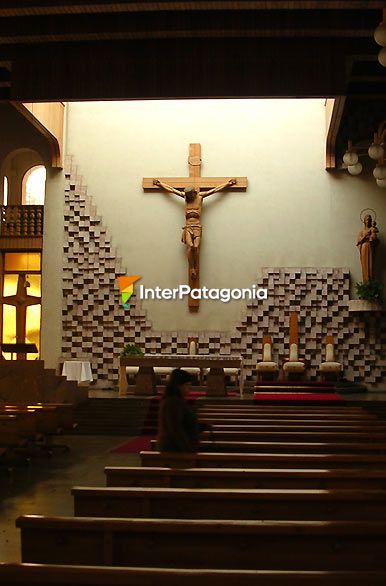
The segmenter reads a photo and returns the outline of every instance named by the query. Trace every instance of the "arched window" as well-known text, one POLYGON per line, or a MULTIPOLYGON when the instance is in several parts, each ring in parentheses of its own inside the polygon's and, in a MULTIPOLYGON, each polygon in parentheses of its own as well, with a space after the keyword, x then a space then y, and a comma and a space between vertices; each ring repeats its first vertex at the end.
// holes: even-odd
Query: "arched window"
POLYGON ((39 165, 31 168, 25 174, 23 178, 22 189, 22 205, 44 205, 46 176, 46 170, 44 166, 39 165))
POLYGON ((8 202, 8 177, 6 176, 4 176, 3 181, 3 205, 6 206, 8 202))

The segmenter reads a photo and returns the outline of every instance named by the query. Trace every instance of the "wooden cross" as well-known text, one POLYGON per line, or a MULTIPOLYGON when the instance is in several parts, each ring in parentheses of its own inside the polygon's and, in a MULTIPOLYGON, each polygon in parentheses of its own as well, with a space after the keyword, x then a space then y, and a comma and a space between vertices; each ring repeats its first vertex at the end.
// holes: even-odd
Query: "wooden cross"
MULTIPOLYGON (((189 265, 188 277, 191 289, 199 287, 199 247, 201 236, 201 212, 202 200, 213 193, 223 190, 245 191, 247 187, 247 177, 201 177, 201 144, 194 143, 189 145, 189 177, 143 178, 143 187, 145 191, 163 190, 177 195, 184 198, 189 188, 195 194, 191 202, 186 195, 185 204, 186 225, 184 228, 182 241, 187 245, 189 265)), ((197 312, 199 308, 199 300, 188 297, 188 304, 190 312, 197 312)))
MULTIPOLYGON (((16 343, 25 343, 27 307, 33 305, 41 304, 41 298, 33 296, 27 294, 26 281, 26 274, 20 273, 18 279, 16 295, 2 297, 1 300, 2 304, 12 305, 16 307, 16 343)), ((17 358, 21 359, 25 358, 25 355, 19 355, 18 353, 17 358)))

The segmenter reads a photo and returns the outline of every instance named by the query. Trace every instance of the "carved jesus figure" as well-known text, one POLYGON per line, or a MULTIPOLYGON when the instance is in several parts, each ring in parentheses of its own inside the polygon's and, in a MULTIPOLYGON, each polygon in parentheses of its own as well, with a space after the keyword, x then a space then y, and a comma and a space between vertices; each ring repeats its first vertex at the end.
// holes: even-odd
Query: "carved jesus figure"
POLYGON ((230 179, 226 182, 204 192, 193 186, 186 187, 183 192, 163 182, 158 179, 154 179, 152 183, 156 186, 161 187, 165 190, 185 199, 185 225, 182 230, 182 235, 181 240, 186 246, 189 265, 189 272, 191 279, 195 280, 198 276, 199 258, 199 250, 202 234, 201 215, 203 199, 212 194, 223 190, 232 185, 237 183, 237 179, 230 179))

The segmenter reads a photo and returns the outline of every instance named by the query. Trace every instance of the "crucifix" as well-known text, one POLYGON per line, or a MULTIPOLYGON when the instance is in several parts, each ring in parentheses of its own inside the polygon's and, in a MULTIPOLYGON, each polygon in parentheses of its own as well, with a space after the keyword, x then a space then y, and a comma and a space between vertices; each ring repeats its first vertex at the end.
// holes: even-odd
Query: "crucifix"
MULTIPOLYGON (((202 233, 201 216, 203 199, 217 192, 225 190, 240 191, 245 191, 247 187, 247 177, 208 177, 201 177, 201 144, 194 143, 189 145, 189 177, 165 178, 143 178, 143 189, 147 191, 159 189, 176 195, 185 199, 185 224, 183 228, 181 240, 186 246, 189 267, 188 272, 189 285, 191 289, 199 288, 199 253, 202 233)), ((197 312, 199 308, 199 300, 189 296, 188 303, 190 312, 197 312)))
MULTIPOLYGON (((20 273, 18 278, 16 295, 7 296, 1 298, 1 303, 4 304, 14 306, 16 307, 16 343, 21 344, 25 342, 26 328, 27 307, 33 305, 41 304, 41 298, 29 295, 28 296, 27 289, 28 285, 27 284, 26 276, 24 273, 20 273)), ((17 359, 25 359, 25 354, 18 354, 17 359)))

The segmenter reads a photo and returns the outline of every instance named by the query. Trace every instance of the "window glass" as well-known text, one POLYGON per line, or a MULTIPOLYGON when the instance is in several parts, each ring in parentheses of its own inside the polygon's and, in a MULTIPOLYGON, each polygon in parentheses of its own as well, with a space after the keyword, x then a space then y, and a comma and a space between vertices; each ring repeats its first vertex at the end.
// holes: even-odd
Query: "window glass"
POLYGON ((22 199, 24 205, 44 205, 46 176, 46 170, 44 166, 36 166, 31 169, 24 175, 22 189, 23 196, 22 199))
MULTIPOLYGON (((40 349, 40 331, 41 309, 41 304, 36 304, 38 305, 27 306, 26 325, 26 330, 25 343, 35 343, 39 351, 40 349)), ((26 358, 34 360, 37 358, 37 354, 28 354, 26 358)), ((28 291, 29 295, 30 293, 29 289, 28 291)))
POLYGON ((16 295, 17 291, 18 274, 8 274, 8 275, 4 275, 3 288, 3 296, 6 297, 14 295, 16 295))
POLYGON ((5 304, 3 306, 3 343, 16 343, 16 307, 5 304))
POLYGON ((30 253, 22 252, 20 253, 6 253, 5 256, 4 271, 21 271, 25 272, 34 271, 40 271, 41 267, 41 253, 30 253))
POLYGON ((29 274, 27 276, 27 280, 30 284, 30 285, 27 289, 27 294, 31 296, 41 297, 41 275, 37 275, 29 274))
POLYGON ((8 203, 8 180, 7 176, 4 176, 3 185, 3 204, 5 207, 8 203))

